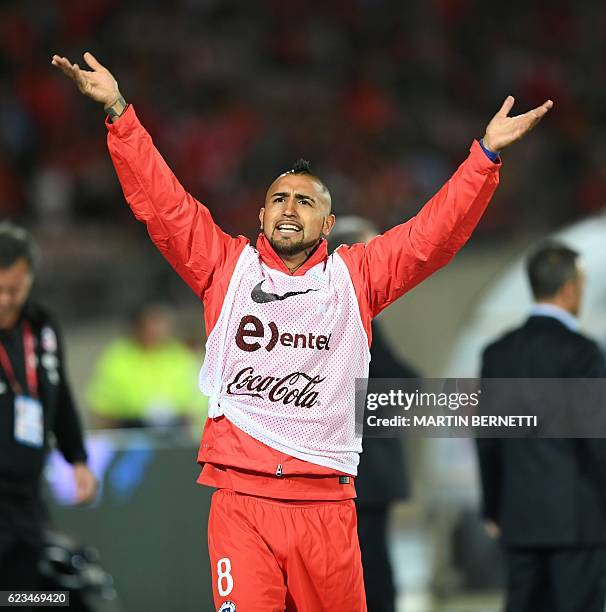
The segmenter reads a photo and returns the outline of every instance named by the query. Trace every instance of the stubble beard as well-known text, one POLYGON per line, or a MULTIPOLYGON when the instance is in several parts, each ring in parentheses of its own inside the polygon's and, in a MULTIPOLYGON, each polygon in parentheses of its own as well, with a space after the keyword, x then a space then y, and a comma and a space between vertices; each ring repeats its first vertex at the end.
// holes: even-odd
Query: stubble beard
POLYGON ((275 240, 274 233, 278 230, 274 230, 269 238, 269 241, 276 253, 280 256, 290 257, 315 248, 321 240, 321 236, 315 239, 305 240, 305 236, 303 230, 301 230, 302 235, 300 240, 296 242, 286 239, 275 240))

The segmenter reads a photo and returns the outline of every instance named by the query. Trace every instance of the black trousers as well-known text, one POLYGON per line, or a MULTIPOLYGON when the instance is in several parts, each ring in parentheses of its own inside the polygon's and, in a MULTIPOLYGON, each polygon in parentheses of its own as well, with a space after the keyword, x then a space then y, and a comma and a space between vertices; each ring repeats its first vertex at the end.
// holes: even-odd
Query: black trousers
POLYGON ((387 528, 388 506, 368 507, 358 505, 357 509, 358 523, 358 531, 363 568, 363 572, 368 612, 395 612, 395 590, 392 569, 388 554, 387 543, 387 528))
POLYGON ((506 548, 508 572, 507 585, 506 612, 604 612, 606 600, 606 547, 602 546, 564 548, 506 548))
POLYGON ((0 590, 12 590, 17 589, 34 590, 39 588, 38 560, 41 552, 43 523, 45 515, 45 511, 40 500, 25 500, 21 499, 11 500, 0 500, 0 590))
POLYGON ((17 590, 35 590, 40 589, 38 567, 38 561, 40 554, 40 547, 32 543, 16 540, 10 541, 0 542, 0 591, 17 590))

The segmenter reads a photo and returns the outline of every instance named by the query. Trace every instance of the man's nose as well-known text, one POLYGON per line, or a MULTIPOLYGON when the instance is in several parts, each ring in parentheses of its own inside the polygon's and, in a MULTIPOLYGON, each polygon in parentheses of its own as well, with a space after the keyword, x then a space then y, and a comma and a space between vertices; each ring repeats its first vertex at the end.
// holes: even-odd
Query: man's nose
POLYGON ((292 197, 287 200, 284 210, 284 214, 289 215, 287 216, 292 216, 296 214, 296 202, 294 197, 292 197))

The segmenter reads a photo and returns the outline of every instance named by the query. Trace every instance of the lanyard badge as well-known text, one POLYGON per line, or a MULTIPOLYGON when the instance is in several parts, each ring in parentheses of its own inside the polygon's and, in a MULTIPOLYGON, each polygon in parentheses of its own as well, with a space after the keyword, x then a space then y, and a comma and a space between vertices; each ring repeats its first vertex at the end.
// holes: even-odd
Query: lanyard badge
POLYGON ((24 395, 15 396, 14 411, 14 437, 17 442, 24 445, 36 448, 41 448, 44 443, 44 426, 43 411, 41 403, 37 399, 24 395))
POLYGON ((15 372, 5 347, 0 342, 0 362, 15 396, 14 407, 14 436, 17 443, 36 448, 41 448, 44 443, 44 425, 43 408, 38 398, 38 380, 37 376, 34 337, 28 321, 23 323, 23 336, 25 363, 26 379, 29 393, 25 392, 16 377, 15 372))

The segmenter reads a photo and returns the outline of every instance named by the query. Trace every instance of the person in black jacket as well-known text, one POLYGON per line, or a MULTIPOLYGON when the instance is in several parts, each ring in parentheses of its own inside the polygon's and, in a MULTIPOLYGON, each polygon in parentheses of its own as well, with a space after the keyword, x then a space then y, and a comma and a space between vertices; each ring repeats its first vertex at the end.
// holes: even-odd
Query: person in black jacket
POLYGON ((72 464, 78 502, 90 500, 95 492, 96 485, 94 477, 86 465, 87 458, 83 443, 81 426, 65 374, 63 349, 57 324, 48 312, 28 299, 33 282, 35 266, 35 247, 28 232, 3 222, 0 226, 0 590, 28 589, 35 590, 38 584, 37 563, 41 545, 45 514, 41 493, 41 478, 47 452, 53 438, 68 462, 72 464))
MULTIPOLYGON (((387 543, 388 513, 390 505, 397 501, 402 501, 410 498, 410 488, 402 440, 395 438, 364 438, 363 447, 355 483, 357 496, 358 532, 361 551, 367 606, 369 612, 395 612, 396 594, 392 567, 389 557, 387 543)), ((380 324, 376 319, 372 322, 372 339, 369 378, 417 378, 419 374, 395 355, 386 340, 380 324)), ((335 248, 341 244, 365 243, 378 234, 377 228, 368 220, 353 215, 339 218, 339 227, 330 235, 330 247, 335 248)))
MULTIPOLYGON (((479 439, 478 447, 483 496, 483 512, 489 534, 501 537, 506 553, 508 573, 506 611, 513 612, 603 612, 606 598, 606 507, 604 503, 606 455, 604 439, 575 439, 527 438, 523 439, 479 439)), ((560 379, 604 377, 606 373, 604 359, 596 343, 579 332, 577 319, 584 287, 584 278, 578 253, 561 244, 551 243, 543 246, 529 259, 527 269, 535 304, 526 323, 485 348, 482 361, 482 378, 540 378, 560 379)))

